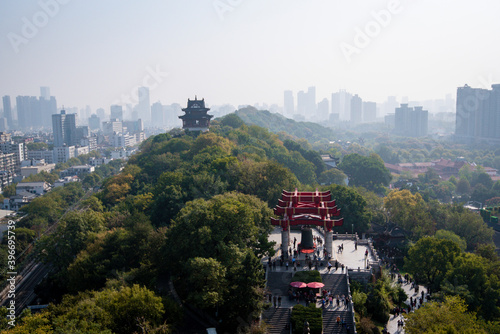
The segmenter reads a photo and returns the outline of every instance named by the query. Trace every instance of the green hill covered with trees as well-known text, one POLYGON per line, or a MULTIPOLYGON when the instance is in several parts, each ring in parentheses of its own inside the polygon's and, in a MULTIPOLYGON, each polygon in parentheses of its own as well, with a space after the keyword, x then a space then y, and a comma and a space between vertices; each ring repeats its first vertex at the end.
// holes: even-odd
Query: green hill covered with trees
POLYGON ((306 139, 311 143, 324 140, 330 141, 335 139, 335 132, 331 129, 312 122, 298 122, 276 113, 272 113, 266 110, 258 110, 255 108, 250 106, 236 111, 235 114, 244 121, 245 124, 258 126, 269 129, 271 132, 276 133, 283 132, 295 138, 302 138, 306 139))

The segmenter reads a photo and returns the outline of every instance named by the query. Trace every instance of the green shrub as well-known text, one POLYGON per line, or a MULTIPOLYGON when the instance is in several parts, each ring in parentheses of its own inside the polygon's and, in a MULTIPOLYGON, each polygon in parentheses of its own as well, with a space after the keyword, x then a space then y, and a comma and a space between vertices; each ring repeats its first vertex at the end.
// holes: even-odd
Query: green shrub
POLYGON ((292 310, 291 321, 293 329, 293 334, 303 334, 304 324, 306 320, 309 324, 310 332, 312 334, 322 334, 322 310, 314 305, 310 305, 308 308, 302 305, 295 305, 292 310))
POLYGON ((310 271, 302 271, 296 272, 292 279, 292 281, 296 281, 308 283, 313 282, 322 282, 321 276, 318 270, 312 270, 310 271))

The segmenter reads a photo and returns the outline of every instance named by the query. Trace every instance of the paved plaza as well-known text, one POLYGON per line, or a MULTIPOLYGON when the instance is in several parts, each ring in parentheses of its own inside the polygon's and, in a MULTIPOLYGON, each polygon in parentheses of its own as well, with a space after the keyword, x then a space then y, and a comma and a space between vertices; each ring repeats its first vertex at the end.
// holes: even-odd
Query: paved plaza
MULTIPOLYGON (((375 260, 373 256, 366 245, 358 245, 356 249, 354 240, 336 239, 334 234, 332 259, 331 264, 334 265, 336 259, 339 263, 339 269, 336 273, 341 273, 341 269, 340 264, 343 264, 351 269, 366 269, 366 260, 371 261, 375 260), (338 247, 343 245, 343 252, 338 252, 338 247), (365 254, 368 249, 368 258, 365 257, 365 254)), ((278 249, 275 258, 279 258, 281 255, 281 229, 278 227, 274 229, 269 238, 270 241, 275 241, 276 243, 275 249, 278 249)), ((323 274, 328 273, 327 266, 327 262, 323 257, 324 244, 317 247, 320 252, 320 258, 325 265, 318 271, 323 274)), ((293 241, 295 237, 298 244, 301 239, 301 234, 300 230, 291 230, 290 235, 291 246, 293 249, 293 241)), ((313 236, 320 237, 324 240, 324 236, 315 229, 313 229, 313 236)), ((306 254, 300 254, 297 259, 303 263, 305 259, 306 254)), ((277 266, 275 270, 286 270, 285 266, 281 267, 277 266)), ((335 268, 334 266, 332 272, 334 272, 335 268)))

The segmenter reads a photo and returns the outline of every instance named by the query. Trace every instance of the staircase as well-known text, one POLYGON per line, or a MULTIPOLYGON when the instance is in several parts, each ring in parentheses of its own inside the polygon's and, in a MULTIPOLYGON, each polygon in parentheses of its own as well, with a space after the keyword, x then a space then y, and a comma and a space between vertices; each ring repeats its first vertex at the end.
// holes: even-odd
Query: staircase
POLYGON ((323 333, 333 334, 336 333, 347 333, 346 328, 348 324, 351 334, 353 333, 353 320, 351 311, 341 311, 323 310, 323 333), (345 326, 338 325, 336 321, 337 316, 344 320, 345 326))
POLYGON ((287 308, 276 308, 272 307, 267 310, 263 312, 262 317, 265 322, 269 325, 267 332, 269 334, 289 334, 291 330, 286 328, 289 323, 290 319, 291 309, 287 308))
MULTIPOLYGON (((336 308, 336 304, 334 300, 335 309, 329 308, 325 308, 323 311, 323 333, 346 333, 347 324, 350 329, 350 333, 354 333, 353 315, 351 308, 345 308, 341 303, 340 308, 336 308), (345 326, 343 327, 337 324, 336 320, 337 316, 344 320, 345 326)), ((322 281, 326 286, 322 289, 330 290, 335 298, 336 295, 340 296, 348 296, 348 289, 346 277, 344 274, 321 274, 322 281)))

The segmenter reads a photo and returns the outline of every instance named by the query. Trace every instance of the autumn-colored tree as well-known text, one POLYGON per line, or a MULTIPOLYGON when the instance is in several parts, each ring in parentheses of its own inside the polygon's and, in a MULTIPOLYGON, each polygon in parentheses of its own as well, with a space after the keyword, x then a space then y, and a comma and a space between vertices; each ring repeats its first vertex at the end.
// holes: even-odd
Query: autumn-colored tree
POLYGON ((435 223, 432 219, 427 209, 426 204, 419 193, 412 194, 409 190, 393 190, 384 200, 384 207, 391 221, 392 221, 409 231, 413 232, 413 238, 417 239, 422 236, 435 234, 435 223))

